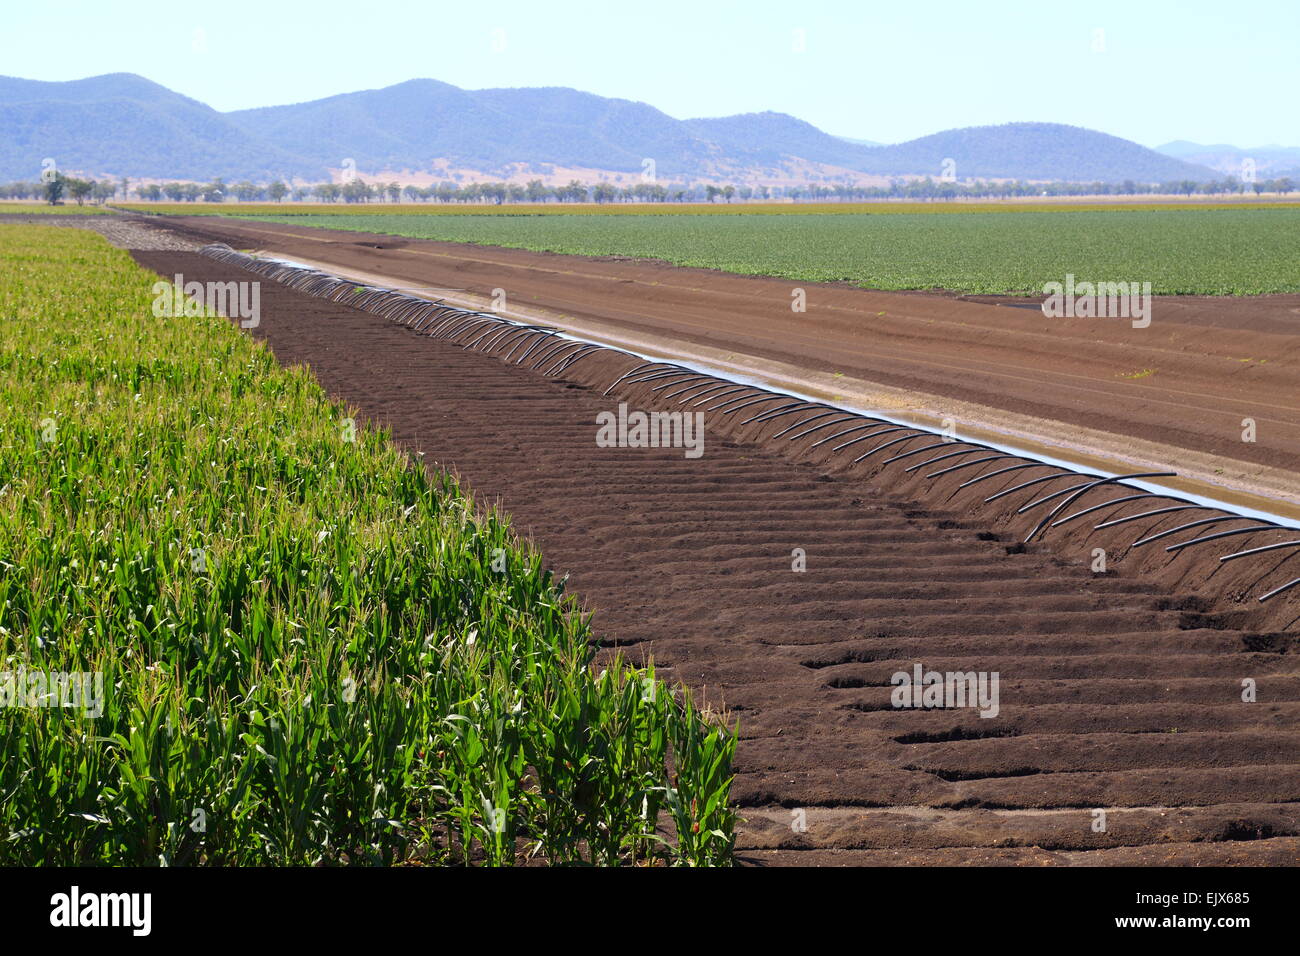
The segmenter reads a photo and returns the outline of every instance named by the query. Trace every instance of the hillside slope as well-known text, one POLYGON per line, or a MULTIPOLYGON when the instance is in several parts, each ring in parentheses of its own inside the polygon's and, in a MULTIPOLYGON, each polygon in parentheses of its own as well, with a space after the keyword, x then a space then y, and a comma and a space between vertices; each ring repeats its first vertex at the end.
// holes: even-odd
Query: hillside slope
POLYGON ((465 90, 433 79, 414 79, 385 88, 342 94, 314 101, 223 113, 134 74, 110 74, 62 83, 0 77, 0 179, 35 179, 45 157, 53 157, 61 169, 92 174, 205 180, 216 176, 263 181, 290 176, 320 182, 351 159, 362 174, 433 171, 452 167, 491 179, 520 171, 542 173, 553 167, 639 174, 651 159, 660 181, 762 181, 766 178, 941 175, 946 158, 954 161, 957 178, 1160 182, 1215 177, 1211 170, 1104 133, 1053 123, 1020 123, 949 130, 896 145, 867 145, 833 136, 798 118, 773 111, 715 118, 678 120, 646 104, 563 88, 465 90))

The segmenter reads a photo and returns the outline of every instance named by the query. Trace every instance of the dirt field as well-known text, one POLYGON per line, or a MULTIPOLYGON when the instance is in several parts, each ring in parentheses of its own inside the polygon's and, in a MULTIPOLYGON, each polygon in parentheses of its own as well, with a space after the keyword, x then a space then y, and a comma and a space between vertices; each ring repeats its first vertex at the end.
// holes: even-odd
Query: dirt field
MULTIPOLYGON (((1225 581, 1202 559, 1152 558, 1119 574, 1093 575, 1075 533, 1023 549, 1011 511, 970 506, 954 484, 875 480, 877 468, 834 466, 804 444, 777 443, 769 427, 734 428, 710 419, 706 454, 687 460, 680 449, 601 448, 593 441, 597 414, 648 396, 646 386, 604 398, 593 383, 611 381, 611 368, 585 365, 561 382, 410 331, 381 318, 263 282, 261 336, 284 363, 309 363, 327 389, 393 429, 397 441, 463 476, 484 502, 499 501, 592 610, 604 643, 634 657, 652 654, 666 676, 687 682, 742 721, 735 798, 747 820, 739 843, 742 858, 756 864, 1296 864, 1300 859, 1300 673, 1296 668, 1295 591, 1265 619, 1240 598, 1265 571, 1236 570, 1220 606, 1188 594, 1225 581), (999 672, 1001 709, 992 719, 964 709, 898 709, 890 705, 890 675, 919 663, 932 670, 999 672), (1242 680, 1258 683, 1259 701, 1242 703, 1242 680), (807 571, 791 570, 796 547, 807 554, 807 571)), ((558 293, 603 282, 619 322, 665 323, 688 284, 710 278, 706 302, 747 294, 757 310, 749 322, 691 309, 697 335, 739 336, 766 349, 783 326, 763 326, 763 293, 729 292, 730 279, 699 272, 674 281, 659 266, 578 262, 574 268, 610 270, 605 280, 566 280, 554 257, 518 255, 525 264, 456 265, 423 248, 451 285, 460 269, 495 276, 508 267, 558 293), (650 275, 670 287, 657 296, 650 275)), ((905 321, 920 355, 931 347, 962 363, 973 351, 926 329, 929 309, 990 310, 1001 320, 1015 310, 917 297, 888 297, 918 303, 905 321)), ((136 257, 162 275, 246 280, 250 273, 190 253, 154 251, 136 257)), ((1184 378, 1212 363, 1219 341, 1207 313, 1179 328, 1205 330, 1185 356, 1184 378)), ((1118 429, 1172 426, 1173 415, 1116 402, 1118 429)), ((1262 309, 1242 335, 1258 346, 1279 341, 1288 319, 1262 309)), ((1184 434, 1204 442, 1217 420, 1207 404, 1184 434)), ((1005 363, 988 363, 983 389, 1018 380, 1005 363)), ((1249 450, 1281 460, 1297 455, 1293 417, 1290 443, 1249 450)), ((803 332, 790 347, 811 358, 828 344, 803 332)), ((1051 387, 1033 400, 1065 411, 1072 403, 1051 387)), ((1002 332, 990 328, 977 350, 993 356, 1002 332)), ((370 255, 352 233, 338 257, 370 255)), ((899 361, 881 365, 903 377, 926 374, 899 361)), ((1131 349, 1103 341, 1092 362, 1131 349)), ((1295 401, 1277 384, 1270 399, 1295 401)), ((1208 375, 1206 395, 1226 387, 1208 375)))
POLYGON ((532 310, 541 320, 608 333, 632 346, 647 342, 677 356, 690 349, 723 366, 806 370, 819 393, 912 411, 919 422, 951 417, 975 434, 1012 436, 1080 463, 1112 462, 1169 466, 1195 483, 1182 487, 1267 510, 1300 517, 1300 295, 1244 299, 1157 297, 1150 327, 1136 330, 1124 319, 1045 319, 1035 302, 872 291, 806 282, 807 313, 791 312, 793 282, 674 267, 653 262, 585 258, 340 231, 206 218, 166 220, 180 234, 382 276, 411 286, 443 288, 478 296, 483 307, 495 288, 505 290, 511 308, 532 310), (1242 441, 1244 419, 1255 421, 1255 442, 1242 441))

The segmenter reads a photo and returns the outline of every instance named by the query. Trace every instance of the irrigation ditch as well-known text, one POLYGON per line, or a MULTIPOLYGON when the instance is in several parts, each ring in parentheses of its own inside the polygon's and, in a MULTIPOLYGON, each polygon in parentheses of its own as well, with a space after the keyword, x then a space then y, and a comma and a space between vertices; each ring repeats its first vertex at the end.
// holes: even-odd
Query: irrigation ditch
POLYGON ((1121 565, 1188 596, 1183 601, 1191 613, 1219 612, 1217 620, 1277 627, 1294 626, 1300 619, 1300 581, 1293 558, 1300 556, 1300 528, 1282 519, 1227 510, 1200 498, 1135 485, 1137 481, 1177 476, 1176 470, 1114 474, 1078 471, 1043 459, 940 432, 737 381, 677 363, 649 360, 627 351, 582 340, 548 326, 529 324, 381 287, 360 284, 315 269, 251 255, 211 243, 201 253, 307 293, 385 317, 421 335, 445 340, 553 378, 573 380, 660 415, 703 414, 704 431, 771 448, 839 473, 888 485, 893 492, 958 512, 1018 538, 1015 548, 1040 543, 1083 556, 1102 574, 1121 565))

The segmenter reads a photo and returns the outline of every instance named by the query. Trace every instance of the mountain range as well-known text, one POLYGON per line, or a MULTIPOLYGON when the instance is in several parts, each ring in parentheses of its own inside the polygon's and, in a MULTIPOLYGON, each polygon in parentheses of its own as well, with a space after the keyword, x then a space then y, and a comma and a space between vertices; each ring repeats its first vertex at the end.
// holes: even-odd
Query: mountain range
POLYGON ((1300 176, 1300 147, 1285 147, 1274 144, 1252 148, 1241 148, 1227 144, 1205 145, 1182 140, 1178 140, 1155 147, 1156 151, 1168 156, 1207 167, 1223 174, 1243 178, 1244 163, 1253 162, 1257 176, 1271 178, 1286 175, 1296 178, 1300 176))
POLYGON ((213 178, 318 182, 337 178, 349 159, 364 177, 382 175, 384 179, 493 178, 593 179, 642 174, 651 159, 657 180, 686 182, 868 181, 893 176, 941 175, 950 159, 957 178, 1160 182, 1217 177, 1195 152, 1183 157, 1095 131, 1053 123, 1020 123, 949 130, 891 146, 833 136, 791 115, 771 112, 679 120, 643 103, 561 88, 465 90, 433 79, 415 79, 381 89, 347 93, 305 103, 221 112, 135 74, 117 73, 60 83, 0 76, 0 180, 36 179, 47 156, 61 169, 81 175, 206 181, 213 178))

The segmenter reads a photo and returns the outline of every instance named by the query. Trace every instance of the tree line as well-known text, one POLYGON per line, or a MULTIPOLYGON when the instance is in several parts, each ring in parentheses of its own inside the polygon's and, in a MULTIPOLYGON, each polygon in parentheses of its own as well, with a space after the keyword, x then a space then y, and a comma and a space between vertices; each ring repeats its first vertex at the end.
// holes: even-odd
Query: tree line
POLYGON ((130 181, 124 178, 116 182, 110 179, 99 181, 68 176, 56 171, 48 179, 38 182, 14 182, 0 186, 0 199, 40 199, 52 204, 60 203, 69 197, 82 206, 88 201, 100 205, 117 195, 119 191, 126 197, 130 181))
POLYGON ((767 200, 853 201, 899 199, 928 200, 1107 195, 1178 195, 1289 194, 1297 188, 1290 176, 1247 182, 1231 177, 1203 182, 1184 180, 1162 183, 1140 183, 1130 179, 1117 183, 1053 183, 978 181, 957 182, 931 179, 893 179, 888 186, 866 186, 842 183, 789 186, 639 183, 625 187, 602 181, 590 186, 574 180, 564 186, 548 186, 537 178, 525 184, 494 182, 460 184, 448 181, 424 187, 353 179, 342 184, 326 183, 309 186, 292 186, 280 181, 260 185, 246 180, 227 185, 220 177, 206 184, 177 182, 140 184, 132 190, 129 178, 94 180, 55 174, 46 182, 15 182, 0 186, 0 199, 41 199, 54 204, 70 198, 79 205, 135 197, 144 201, 205 202, 313 201, 330 203, 417 202, 494 204, 511 203, 604 203, 721 202, 767 200))

